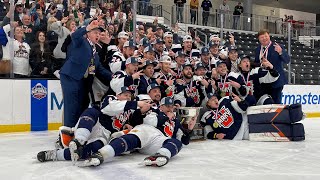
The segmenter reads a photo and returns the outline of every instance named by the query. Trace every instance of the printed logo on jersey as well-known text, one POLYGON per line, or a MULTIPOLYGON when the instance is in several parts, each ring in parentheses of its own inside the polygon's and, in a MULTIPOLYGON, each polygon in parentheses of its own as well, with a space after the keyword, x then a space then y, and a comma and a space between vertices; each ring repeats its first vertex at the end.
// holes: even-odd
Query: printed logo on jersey
POLYGON ((127 121, 129 118, 132 112, 133 111, 129 110, 125 112, 120 114, 120 115, 115 116, 117 117, 113 117, 112 127, 117 130, 120 131, 120 130, 127 121))
POLYGON ((170 120, 171 121, 166 121, 164 125, 164 132, 167 137, 172 137, 173 135, 175 124, 175 122, 170 120))
POLYGON ((189 89, 187 87, 186 90, 187 96, 192 98, 194 100, 195 104, 199 104, 200 102, 200 98, 198 90, 196 87, 193 87, 189 89))
POLYGON ((167 97, 173 97, 174 93, 174 87, 173 86, 169 86, 166 90, 165 92, 166 92, 167 97))
POLYGON ((249 89, 249 95, 253 95, 254 90, 253 85, 253 81, 251 80, 249 81, 248 81, 246 85, 249 89))
POLYGON ((29 53, 26 48, 22 43, 21 45, 20 45, 18 50, 14 52, 14 57, 26 58, 27 60, 29 57, 29 53))
POLYGON ((218 88, 219 88, 221 92, 220 96, 223 97, 228 96, 230 95, 232 91, 232 87, 229 82, 224 83, 224 84, 220 82, 218 82, 218 88))
POLYGON ((42 98, 46 97, 47 93, 47 89, 40 83, 38 83, 32 88, 32 92, 31 92, 33 97, 39 100, 44 99, 42 98))
POLYGON ((218 123, 220 127, 229 128, 232 124, 233 126, 234 120, 232 114, 229 109, 224 106, 221 106, 223 107, 219 110, 216 122, 218 123))

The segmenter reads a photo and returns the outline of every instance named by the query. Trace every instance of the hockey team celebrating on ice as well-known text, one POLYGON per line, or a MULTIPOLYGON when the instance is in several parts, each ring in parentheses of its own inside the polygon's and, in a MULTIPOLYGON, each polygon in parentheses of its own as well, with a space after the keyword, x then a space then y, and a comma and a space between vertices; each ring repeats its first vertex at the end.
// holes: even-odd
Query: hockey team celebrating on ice
MULTIPOLYGON (((63 19, 52 23, 53 32, 67 31, 66 38, 60 41, 59 52, 64 53, 64 60, 54 74, 60 79, 64 101, 63 124, 59 129, 57 141, 52 149, 39 152, 36 157, 40 162, 53 161, 71 161, 79 166, 98 166, 120 155, 137 152, 147 155, 142 164, 148 166, 163 166, 189 144, 199 129, 202 133, 202 138, 207 140, 207 144, 212 140, 287 141, 295 141, 304 140, 304 130, 302 124, 296 123, 305 118, 300 104, 281 105, 281 93, 284 85, 288 83, 282 65, 290 62, 290 58, 282 45, 271 41, 267 30, 262 30, 256 35, 260 43, 255 51, 255 56, 239 55, 236 43, 231 32, 225 39, 215 34, 211 35, 209 43, 205 45, 201 44, 199 38, 190 32, 184 35, 179 34, 177 26, 168 30, 156 22, 149 28, 144 24, 136 25, 137 32, 134 37, 130 25, 132 14, 128 12, 126 21, 122 21, 123 13, 119 12, 116 21, 100 15, 90 18, 85 18, 79 13, 79 21, 72 30, 66 28, 70 19, 63 19), (191 117, 195 109, 196 113, 191 117)), ((49 10, 55 10, 55 6, 49 10)))

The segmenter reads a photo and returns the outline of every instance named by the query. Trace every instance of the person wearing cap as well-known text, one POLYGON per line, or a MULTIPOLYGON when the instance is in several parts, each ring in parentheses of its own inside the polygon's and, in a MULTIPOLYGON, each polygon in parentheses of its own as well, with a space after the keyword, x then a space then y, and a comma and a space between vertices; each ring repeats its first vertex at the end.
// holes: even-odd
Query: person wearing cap
MULTIPOLYGON (((208 80, 209 79, 207 75, 207 70, 203 64, 204 63, 199 62, 195 64, 195 67, 194 76, 200 76, 208 80)), ((210 75, 209 77, 211 77, 210 75)))
POLYGON ((229 71, 229 72, 233 72, 238 73, 239 71, 238 65, 238 61, 240 60, 238 56, 237 47, 235 46, 230 46, 229 48, 228 55, 228 59, 226 61, 227 67, 229 71))
POLYGON ((216 67, 214 66, 214 62, 210 61, 212 60, 210 55, 210 51, 209 48, 205 47, 203 47, 200 52, 201 56, 200 61, 198 62, 202 63, 202 64, 205 68, 207 71, 209 77, 211 77, 212 68, 216 67))
POLYGON ((113 157, 118 156, 128 151, 136 150, 144 154, 153 154, 150 156, 145 158, 143 162, 144 166, 155 166, 160 167, 166 165, 172 157, 179 153, 183 145, 188 145, 190 140, 190 135, 195 124, 195 120, 190 121, 187 128, 185 128, 181 125, 179 120, 175 116, 174 111, 173 98, 166 97, 161 99, 159 111, 150 113, 143 119, 143 123, 134 127, 129 133, 118 138, 113 139, 110 143, 102 148, 96 153, 84 161, 82 166, 99 166, 106 160, 111 160, 113 157), (126 147, 122 145, 126 143, 126 147))
POLYGON ((203 101, 210 87, 208 81, 204 78, 197 79, 193 79, 193 65, 189 63, 187 63, 183 65, 182 77, 183 78, 175 80, 177 81, 175 95, 173 99, 178 100, 182 103, 180 105, 183 107, 201 107, 203 101))
POLYGON ((138 94, 147 94, 147 87, 153 82, 155 82, 155 79, 153 77, 154 73, 154 69, 157 65, 158 64, 149 60, 146 60, 142 65, 142 71, 143 75, 140 76, 140 82, 138 88, 138 94))
POLYGON ((152 77, 156 78, 156 82, 162 87, 162 97, 173 97, 174 93, 174 78, 172 74, 171 65, 172 61, 170 56, 165 55, 161 57, 159 62, 160 70, 159 72, 154 73, 154 76, 152 77))
POLYGON ((245 114, 248 107, 255 105, 256 102, 254 97, 249 95, 244 99, 242 99, 233 93, 232 96, 227 96, 219 100, 219 96, 217 94, 209 93, 207 97, 208 98, 207 105, 209 110, 203 115, 200 121, 201 126, 204 127, 204 134, 206 139, 217 140, 227 139, 234 140, 241 140, 249 138, 249 130, 248 121, 245 114))
POLYGON ((163 29, 159 26, 156 27, 156 32, 155 33, 156 37, 161 38, 163 37, 164 33, 163 29))
POLYGON ((214 88, 217 94, 221 97, 229 96, 233 93, 240 96, 241 98, 247 96, 249 92, 245 85, 245 83, 243 79, 240 75, 239 73, 230 72, 229 74, 227 67, 227 66, 225 61, 221 60, 217 62, 216 67, 217 65, 216 69, 218 76, 217 80, 216 78, 215 80, 215 84, 214 88))
POLYGON ((160 38, 156 38, 156 39, 153 46, 154 48, 155 53, 157 61, 158 60, 159 60, 162 55, 163 57, 164 49, 164 41, 160 38))
POLYGON ((135 92, 135 96, 137 93, 137 88, 139 84, 140 80, 140 76, 143 75, 142 72, 143 71, 138 71, 138 59, 134 57, 131 57, 127 59, 125 63, 125 69, 123 72, 122 70, 115 72, 112 79, 110 83, 110 89, 109 93, 112 94, 115 92, 118 92, 120 88, 124 86, 128 87, 135 92))
POLYGON ((188 58, 191 54, 193 40, 191 36, 189 35, 185 35, 183 38, 183 51, 186 55, 188 58))
POLYGON ((16 21, 21 22, 23 13, 24 5, 22 2, 23 1, 17 1, 15 5, 14 14, 14 21, 16 21))
POLYGON ((182 67, 186 62, 186 55, 182 52, 184 51, 179 51, 175 53, 175 56, 176 66, 173 70, 176 74, 176 78, 180 78, 182 77, 182 73, 183 67, 182 67))
POLYGON ((153 62, 155 61, 155 53, 153 48, 150 44, 149 46, 147 46, 144 50, 143 58, 147 60, 149 60, 153 62))
POLYGON ((137 50, 134 52, 134 56, 137 57, 143 58, 144 49, 150 45, 148 38, 142 38, 139 42, 138 50, 137 50))
POLYGON ((147 88, 147 92, 154 104, 155 103, 158 107, 161 99, 161 87, 156 83, 151 83, 147 88))
POLYGON ((67 60, 60 70, 60 78, 64 101, 64 126, 74 127, 79 117, 84 110, 88 107, 89 103, 89 97, 88 95, 92 87, 93 80, 95 76, 101 80, 105 85, 108 85, 112 78, 111 72, 107 70, 101 65, 98 54, 96 53, 95 44, 98 43, 100 36, 100 32, 104 29, 98 28, 98 21, 92 21, 88 26, 80 28, 74 32, 71 36, 72 40, 72 44, 70 45, 67 60))
POLYGON ((272 98, 268 93, 265 88, 263 88, 262 84, 271 84, 275 82, 280 77, 279 73, 275 70, 273 66, 270 62, 266 60, 262 62, 262 67, 258 67, 251 69, 250 61, 250 57, 246 55, 243 55, 238 63, 238 64, 240 71, 241 76, 244 80, 245 84, 249 90, 249 95, 253 95, 257 101, 257 105, 274 104, 274 102, 272 98))
POLYGON ((129 36, 127 32, 123 31, 122 31, 118 33, 117 38, 118 45, 117 45, 121 53, 122 52, 123 54, 123 48, 125 47, 123 47, 125 43, 129 40, 129 36))
POLYGON ((215 34, 211 35, 209 39, 211 43, 212 41, 214 44, 218 44, 220 47, 220 39, 219 35, 215 34))
POLYGON ((119 51, 115 52, 112 56, 111 62, 109 64, 110 68, 112 73, 114 73, 121 70, 124 70, 126 66, 126 59, 134 55, 134 52, 136 48, 136 44, 131 40, 130 41, 126 41, 123 46, 123 53, 122 53, 119 51))
POLYGON ((168 31, 166 32, 165 32, 163 37, 164 43, 164 47, 165 45, 164 51, 168 52, 168 53, 170 57, 174 57, 174 54, 175 56, 173 49, 172 51, 173 39, 173 33, 168 31))

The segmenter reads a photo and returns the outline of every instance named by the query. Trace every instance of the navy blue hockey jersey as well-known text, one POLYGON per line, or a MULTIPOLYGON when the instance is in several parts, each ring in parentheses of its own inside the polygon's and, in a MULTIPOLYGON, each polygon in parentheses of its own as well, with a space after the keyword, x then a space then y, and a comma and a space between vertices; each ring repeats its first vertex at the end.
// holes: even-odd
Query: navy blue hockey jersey
POLYGON ((118 100, 115 96, 108 95, 102 100, 101 105, 101 110, 102 114, 99 118, 99 120, 102 126, 103 126, 112 133, 115 132, 122 130, 123 126, 128 123, 134 112, 138 108, 137 103, 137 101, 122 101, 118 100))
POLYGON ((247 96, 245 100, 240 102, 236 102, 228 96, 220 99, 218 109, 214 110, 210 110, 203 115, 200 123, 205 129, 205 134, 206 138, 211 139, 217 139, 216 134, 222 133, 226 135, 223 139, 233 139, 238 132, 241 126, 243 118, 242 114, 243 115, 248 107, 255 104, 255 98, 252 96, 247 96))

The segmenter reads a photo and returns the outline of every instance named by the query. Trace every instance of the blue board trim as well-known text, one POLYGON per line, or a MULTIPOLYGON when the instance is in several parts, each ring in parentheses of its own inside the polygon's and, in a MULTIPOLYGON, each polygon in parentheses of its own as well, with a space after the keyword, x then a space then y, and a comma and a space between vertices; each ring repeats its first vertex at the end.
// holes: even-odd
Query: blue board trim
POLYGON ((41 131, 48 130, 48 85, 47 80, 31 80, 31 127, 31 131, 41 131))

